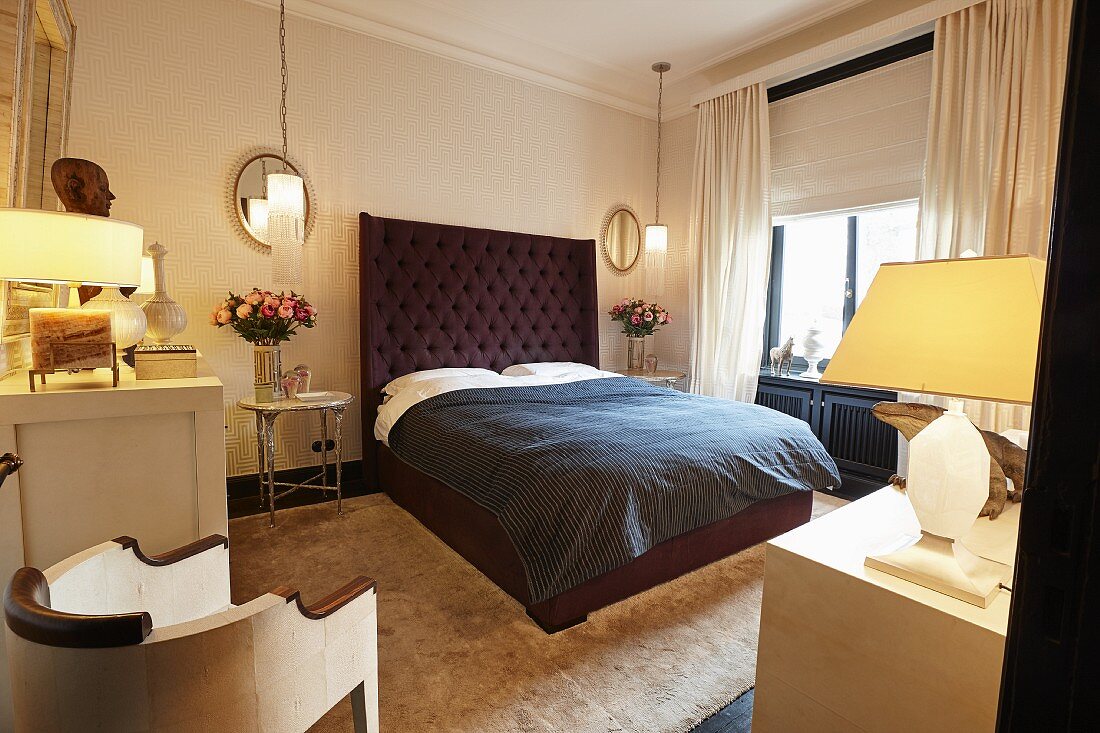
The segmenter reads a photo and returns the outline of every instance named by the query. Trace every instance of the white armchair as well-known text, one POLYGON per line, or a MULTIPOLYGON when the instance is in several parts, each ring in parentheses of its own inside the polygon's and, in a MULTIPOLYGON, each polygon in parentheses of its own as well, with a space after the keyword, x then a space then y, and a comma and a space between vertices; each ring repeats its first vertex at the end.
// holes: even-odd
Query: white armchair
POLYGON ((132 538, 119 538, 73 556, 42 572, 30 567, 17 571, 5 593, 4 604, 16 731, 109 731, 302 732, 350 692, 356 733, 378 732, 376 591, 374 581, 360 577, 319 602, 307 607, 295 591, 280 587, 241 606, 231 605, 227 538, 215 535, 162 555, 146 557, 132 538))

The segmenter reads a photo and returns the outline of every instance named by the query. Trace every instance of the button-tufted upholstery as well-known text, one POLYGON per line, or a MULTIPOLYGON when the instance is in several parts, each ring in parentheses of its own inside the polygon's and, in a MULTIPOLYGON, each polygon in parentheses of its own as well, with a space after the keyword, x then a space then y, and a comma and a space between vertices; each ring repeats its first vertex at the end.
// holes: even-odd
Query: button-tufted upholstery
POLYGON ((373 481, 376 443, 370 440, 381 388, 391 379, 413 371, 442 367, 482 367, 498 371, 516 363, 542 361, 577 361, 598 366, 595 240, 577 240, 376 217, 363 212, 360 217, 361 361, 365 476, 373 481))

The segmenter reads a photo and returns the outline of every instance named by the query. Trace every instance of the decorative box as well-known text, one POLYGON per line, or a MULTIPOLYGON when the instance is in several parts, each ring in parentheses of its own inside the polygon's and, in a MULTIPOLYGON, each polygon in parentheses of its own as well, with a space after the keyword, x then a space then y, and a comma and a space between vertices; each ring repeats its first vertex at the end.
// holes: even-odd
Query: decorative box
POLYGON ((135 377, 139 380, 194 378, 197 374, 197 353, 194 346, 179 344, 141 345, 135 348, 135 377))

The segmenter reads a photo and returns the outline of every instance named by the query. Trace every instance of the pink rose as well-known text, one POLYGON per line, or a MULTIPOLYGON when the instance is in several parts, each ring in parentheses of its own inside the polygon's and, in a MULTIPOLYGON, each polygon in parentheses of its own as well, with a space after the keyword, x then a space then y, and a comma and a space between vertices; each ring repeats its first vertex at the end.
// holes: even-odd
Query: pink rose
POLYGON ((657 317, 658 322, 663 324, 666 320, 666 316, 664 313, 660 313, 657 317))
POLYGON ((278 308, 281 304, 281 300, 274 296, 269 296, 265 298, 265 305, 274 308, 278 308))
POLYGON ((271 318, 275 316, 277 312, 276 306, 272 305, 269 301, 261 307, 260 312, 264 317, 271 318))
POLYGON ((304 322, 308 321, 310 316, 307 310, 302 308, 296 308, 294 314, 294 318, 300 322, 304 322))
POLYGON ((282 306, 288 306, 292 308, 297 307, 297 300, 289 297, 284 297, 282 300, 282 306))
POLYGON ((264 298, 262 294, 256 291, 253 292, 244 297, 245 302, 253 306, 258 305, 263 302, 264 298))
POLYGON ((305 309, 309 315, 311 317, 315 315, 317 311, 316 310, 312 305, 307 305, 305 309))
POLYGON ((639 306, 634 308, 634 312, 638 314, 642 313, 643 309, 639 306))
POLYGON ((641 318, 637 315, 635 315, 631 317, 631 323, 634 325, 640 325, 641 321, 641 318))
POLYGON ((672 316, 666 314, 665 318, 665 322, 667 323, 671 323, 672 321, 672 316))
POLYGON ((651 312, 646 312, 644 315, 644 320, 648 322, 648 321, 652 321, 654 316, 651 312))
MULTIPOLYGON (((253 308, 250 304, 244 303, 239 306, 236 310, 237 316, 242 319, 247 318, 252 314, 253 308)), ((218 314, 220 319, 222 313, 228 313, 228 311, 222 311, 218 314)))
POLYGON ((294 310, 292 306, 284 304, 278 307, 277 312, 279 317, 282 318, 287 319, 292 317, 294 313, 294 310))

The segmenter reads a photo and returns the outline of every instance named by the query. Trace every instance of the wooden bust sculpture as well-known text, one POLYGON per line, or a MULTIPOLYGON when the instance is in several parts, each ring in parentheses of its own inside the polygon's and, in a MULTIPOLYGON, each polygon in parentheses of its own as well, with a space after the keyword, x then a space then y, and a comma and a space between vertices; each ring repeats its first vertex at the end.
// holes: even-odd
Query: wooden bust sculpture
POLYGON ((53 163, 51 170, 51 179, 55 191, 67 211, 105 217, 110 217, 111 202, 116 198, 109 188, 109 181, 106 173, 102 167, 89 160, 74 158, 61 158, 53 163))
MULTIPOLYGON (((51 167, 51 180, 55 191, 67 212, 109 217, 112 202, 116 197, 110 190, 108 177, 104 169, 95 162, 77 158, 58 158, 51 167)), ((99 294, 102 288, 94 286, 81 286, 79 290, 80 300, 82 304, 99 294)), ((123 289, 123 294, 130 295, 134 288, 123 289)))

